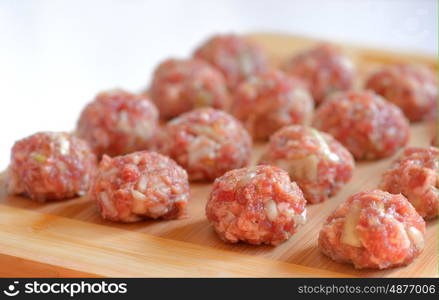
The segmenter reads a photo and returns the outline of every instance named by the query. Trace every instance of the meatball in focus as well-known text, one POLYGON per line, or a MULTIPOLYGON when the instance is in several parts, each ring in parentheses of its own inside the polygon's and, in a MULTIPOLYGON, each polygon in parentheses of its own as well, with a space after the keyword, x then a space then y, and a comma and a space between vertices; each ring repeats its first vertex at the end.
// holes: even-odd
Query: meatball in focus
POLYGON ((215 180, 211 194, 206 207, 206 215, 216 232, 223 241, 230 243, 241 241, 254 245, 265 244, 277 245, 289 239, 296 231, 297 227, 305 223, 306 219, 306 202, 300 189, 295 183, 290 181, 288 173, 274 166, 256 166, 256 167, 237 169, 228 172, 221 177, 215 180))
POLYGON ((189 187, 187 173, 171 159, 154 152, 142 151, 112 158, 105 155, 100 163, 98 172, 89 191, 90 198, 96 202, 102 218, 113 221, 129 223, 149 218, 154 219, 160 218, 167 219, 175 219, 185 215, 187 203, 189 198, 189 187))
POLYGON ((291 180, 296 182, 303 192, 306 199, 309 203, 317 203, 322 202, 333 196, 340 190, 343 185, 349 181, 352 176, 354 165, 354 160, 350 152, 332 137, 313 128, 297 125, 293 125, 282 128, 271 137, 267 147, 260 161, 261 164, 267 164, 276 166, 285 170, 289 173, 291 180))
POLYGON ((231 89, 235 88, 241 81, 246 79, 250 76, 267 70, 268 66, 266 55, 262 49, 258 45, 243 37, 231 34, 229 35, 217 35, 208 40, 195 51, 194 56, 196 58, 203 59, 221 71, 226 79, 228 87, 231 89))
POLYGON ((153 80, 149 91, 152 99, 160 112, 160 117, 167 119, 174 117, 196 108, 208 106, 219 109, 227 109, 230 103, 229 93, 223 75, 217 70, 204 61, 195 59, 187 60, 183 60, 169 59, 159 65, 155 71, 153 80))
POLYGON ((427 118, 431 111, 436 110, 438 94, 436 74, 426 67, 418 65, 402 64, 397 64, 384 67, 371 75, 365 84, 365 88, 370 89, 401 108, 401 109, 409 120, 414 122, 423 120, 427 118))
POLYGON ((314 108, 314 102, 307 90, 303 87, 303 83, 279 71, 271 71, 250 78, 239 85, 235 91, 231 110, 232 114, 243 123, 253 137, 260 140, 268 139, 270 135, 279 129, 285 126, 295 124, 301 124, 308 125, 311 121, 314 108))
POLYGON ((323 43, 313 48, 305 51, 293 57, 285 63, 282 69, 289 74, 301 79, 306 83, 314 99, 317 104, 321 103, 328 95, 335 91, 345 91, 352 88, 355 74, 353 63, 349 58, 343 55, 337 47, 328 43, 323 43))
POLYGON ((348 149, 357 160, 372 160, 387 157, 393 154, 400 148, 407 144, 409 137, 409 123, 399 108, 393 104, 386 101, 381 97, 369 91, 362 91, 358 92, 343 92, 337 93, 325 100, 316 111, 314 118, 314 127, 322 131, 329 133, 348 149))
POLYGON ((383 175, 382 182, 380 188, 393 194, 403 194, 412 204, 420 215, 426 219, 431 219, 437 217, 439 212, 439 149, 435 147, 424 148, 414 147, 410 147, 405 149, 402 154, 383 175))
POLYGON ((380 190, 375 190, 367 192, 361 192, 353 195, 336 209, 327 219, 319 235, 319 247, 322 252, 336 262, 353 264, 358 269, 366 268, 381 269, 407 265, 423 251, 425 238, 425 222, 404 196, 391 194, 380 190))
POLYGON ((11 162, 8 169, 8 190, 9 194, 23 194, 34 200, 43 202, 47 200, 60 200, 84 195, 88 191, 90 181, 94 175, 96 170, 96 158, 86 142, 78 138, 67 133, 40 132, 18 141, 13 145, 11 156, 11 162))
POLYGON ((228 114, 222 111, 209 108, 201 108, 183 114, 167 123, 157 140, 157 150, 162 153, 171 157, 188 172, 190 180, 195 181, 210 181, 232 169, 243 167, 249 163, 252 143, 249 135, 243 126, 234 118, 228 114))
POLYGON ((99 93, 93 102, 89 103, 82 112, 76 128, 77 135, 87 141, 99 158, 104 154, 111 156, 115 156, 149 148, 156 131, 158 120, 158 111, 154 104, 151 103, 145 95, 135 95, 122 90, 113 90, 99 93))

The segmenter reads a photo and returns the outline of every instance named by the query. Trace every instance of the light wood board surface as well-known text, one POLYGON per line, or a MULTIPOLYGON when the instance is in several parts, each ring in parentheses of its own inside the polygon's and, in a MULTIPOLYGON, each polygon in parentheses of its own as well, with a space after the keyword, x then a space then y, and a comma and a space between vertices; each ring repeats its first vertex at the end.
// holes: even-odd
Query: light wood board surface
MULTIPOLYGON (((4 176, 0 176, 0 276, 50 276, 70 277, 74 276, 151 277, 359 277, 438 277, 438 220, 427 222, 427 236, 425 251, 410 266, 381 271, 371 270, 355 270, 351 265, 335 263, 320 253, 317 247, 318 233, 325 219, 335 207, 353 193, 376 187, 382 173, 395 157, 379 161, 357 163, 353 178, 338 195, 323 203, 308 206, 309 215, 307 223, 288 241, 276 247, 268 246, 253 246, 244 244, 228 245, 219 240, 205 218, 204 209, 212 184, 191 184, 191 195, 188 218, 169 221, 146 221, 133 224, 117 224, 101 220, 94 204, 85 197, 59 202, 41 204, 22 197, 5 195, 4 176)), ((356 61, 360 76, 357 86, 361 85, 361 80, 367 72, 383 64, 395 62, 419 62, 437 70, 436 58, 420 55, 393 53, 342 45, 343 50, 356 61)), ((304 38, 271 34, 255 34, 250 37, 267 49, 273 64, 277 64, 291 54, 315 44, 315 41, 304 38)), ((410 145, 428 146, 432 134, 431 124, 420 123, 412 126, 410 145)), ((254 147, 253 162, 257 159, 265 146, 260 144, 254 147)))

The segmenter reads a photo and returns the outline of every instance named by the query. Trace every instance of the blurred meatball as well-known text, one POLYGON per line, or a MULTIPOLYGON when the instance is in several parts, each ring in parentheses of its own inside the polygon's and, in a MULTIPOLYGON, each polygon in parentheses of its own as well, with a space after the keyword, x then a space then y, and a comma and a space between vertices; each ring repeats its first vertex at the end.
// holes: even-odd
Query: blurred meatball
POLYGON ((161 117, 167 119, 174 117, 196 108, 208 106, 219 109, 227 109, 230 103, 230 99, 225 80, 222 74, 217 70, 204 61, 195 59, 183 60, 169 59, 160 64, 155 71, 153 80, 150 89, 150 95, 160 112, 161 117))
POLYGON ((279 71, 272 71, 251 77, 239 85, 234 93, 231 111, 236 118, 242 121, 244 125, 255 139, 265 140, 269 138, 269 136, 279 129, 287 125, 298 124, 307 124, 311 123, 314 106, 314 102, 307 90, 303 87, 303 83, 279 71))
POLYGON ((361 91, 359 92, 342 92, 334 94, 322 103, 316 111, 314 118, 314 126, 318 129, 330 134, 348 149, 352 153, 355 158, 360 160, 365 159, 369 160, 383 158, 392 155, 399 149, 408 143, 409 135, 409 122, 398 107, 386 101, 381 97, 369 91, 361 91))
POLYGON ((317 104, 321 103, 328 95, 335 91, 344 91, 352 89, 355 73, 352 61, 347 57, 343 55, 337 47, 328 43, 322 43, 311 49, 305 51, 289 59, 284 65, 283 70, 292 75, 304 80, 311 92, 313 97, 317 104))
POLYGON ((158 112, 156 107, 148 100, 147 96, 141 95, 135 95, 122 90, 113 90, 99 93, 93 102, 89 103, 84 109, 77 124, 77 135, 87 141, 99 158, 104 154, 115 156, 149 148, 156 131, 158 120, 158 112))
POLYGON ((222 111, 209 108, 201 108, 183 114, 167 123, 160 135, 157 141, 157 150, 162 153, 171 157, 180 165, 187 170, 190 180, 195 181, 210 181, 223 174, 227 171, 245 166, 249 163, 252 143, 249 134, 237 120, 228 114, 222 111))
POLYGON ((267 68, 267 59, 263 50, 256 44, 243 37, 231 34, 229 35, 218 35, 214 36, 208 40, 197 49, 194 54, 194 57, 205 60, 222 72, 226 79, 228 87, 231 89, 235 88, 241 81, 246 79, 250 76, 265 71, 267 68))
POLYGON ((413 122, 422 120, 427 118, 429 114, 436 109, 437 101, 438 97, 437 80, 436 74, 426 67, 418 65, 402 64, 386 66, 372 74, 368 79, 364 87, 370 89, 379 94, 389 101, 400 107, 408 119, 413 122))

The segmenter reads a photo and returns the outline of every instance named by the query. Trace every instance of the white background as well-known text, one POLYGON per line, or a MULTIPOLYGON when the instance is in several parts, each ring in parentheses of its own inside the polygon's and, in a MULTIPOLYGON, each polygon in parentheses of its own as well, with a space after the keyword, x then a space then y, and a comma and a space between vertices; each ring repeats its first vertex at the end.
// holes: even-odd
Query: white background
POLYGON ((427 53, 437 54, 438 35, 437 28, 437 2, 433 0, 307 0, 300 1, 276 0, 252 0, 244 1, 220 0, 142 1, 138 0, 100 1, 85 0, 67 1, 52 1, 0 0, 0 170, 7 166, 11 147, 14 141, 37 131, 48 130, 57 131, 73 129, 80 110, 98 91, 115 87, 136 91, 146 86, 151 72, 158 62, 170 56, 188 56, 194 47, 213 33, 221 32, 280 31, 397 50, 410 50, 427 53))

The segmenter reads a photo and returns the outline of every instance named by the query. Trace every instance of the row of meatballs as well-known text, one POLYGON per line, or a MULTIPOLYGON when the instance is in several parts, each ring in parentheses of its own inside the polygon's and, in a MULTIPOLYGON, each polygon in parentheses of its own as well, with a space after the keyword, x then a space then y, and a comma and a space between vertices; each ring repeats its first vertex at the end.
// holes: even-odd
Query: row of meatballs
MULTIPOLYGON (((221 238, 229 242, 243 241, 254 244, 278 244, 289 238, 306 219, 305 203, 319 203, 334 195, 352 176, 355 159, 375 159, 391 155, 407 143, 409 132, 408 121, 400 108, 370 91, 342 91, 350 89, 353 76, 352 64, 326 43, 287 62, 288 69, 298 68, 296 78, 278 70, 267 70, 265 56, 259 47, 237 36, 219 36, 210 40, 196 52, 195 59, 185 61, 169 60, 157 67, 151 87, 146 94, 136 95, 119 90, 101 93, 83 110, 74 135, 63 133, 39 133, 17 142, 12 149, 12 158, 8 173, 10 194, 24 194, 39 201, 68 198, 87 193, 96 201, 103 217, 112 221, 132 222, 147 218, 177 218, 184 215, 189 196, 189 181, 210 181, 216 179, 206 210, 206 215, 221 238), (268 146, 257 167, 245 168, 249 163, 253 136, 254 140, 270 138, 268 146), (161 128, 159 124, 159 114, 165 121, 175 116, 161 128), (319 105, 313 117, 314 99, 319 105), (96 169, 96 156, 101 164, 96 169), (162 153, 142 151, 134 152, 146 149, 162 153), (209 105, 215 108, 196 108, 209 105), (312 123, 315 129, 306 125, 312 123)), ((408 148, 400 159, 384 175, 381 189, 391 192, 373 191, 354 195, 331 215, 321 232, 320 243, 322 251, 337 261, 351 261, 357 267, 386 267, 406 264, 419 254, 423 247, 425 224, 421 217, 432 218, 438 215, 437 148, 408 148)), ((424 69, 411 68, 402 81, 400 70, 392 75, 397 77, 393 82, 383 75, 383 81, 395 95, 395 84, 406 90, 397 97, 414 110, 415 105, 422 107, 420 120, 431 114, 432 106, 422 106, 431 100, 428 76, 411 76, 424 69)))
MULTIPOLYGON (((142 151, 114 157, 104 155, 97 172, 95 156, 84 141, 66 133, 39 133, 16 143, 13 150, 13 159, 9 171, 9 187, 11 193, 23 193, 37 199, 44 194, 47 198, 56 199, 88 192, 90 198, 94 199, 103 218, 120 222, 135 222, 147 218, 157 218, 172 219, 184 216, 190 196, 187 172, 169 157, 154 152, 142 151)), ((306 220, 307 214, 306 203, 310 194, 331 195, 350 177, 352 166, 341 166, 341 173, 337 167, 328 169, 327 164, 332 164, 335 158, 341 159, 349 154, 332 138, 311 128, 296 125, 280 129, 278 136, 286 133, 300 136, 298 140, 290 139, 290 150, 295 148, 302 141, 312 152, 292 160, 299 168, 289 172, 273 165, 259 165, 231 170, 215 180, 206 208, 206 216, 221 239, 232 244, 241 241, 253 244, 268 244, 277 245, 289 239, 306 220), (306 162, 314 156, 320 158, 315 171, 313 165, 306 162)), ((336 261, 353 263, 356 268, 385 268, 406 265, 419 255, 424 248, 425 222, 421 215, 428 219, 438 215, 438 148, 425 148, 407 148, 399 159, 384 174, 380 189, 354 194, 330 214, 320 232, 319 243, 321 251, 336 261)))

